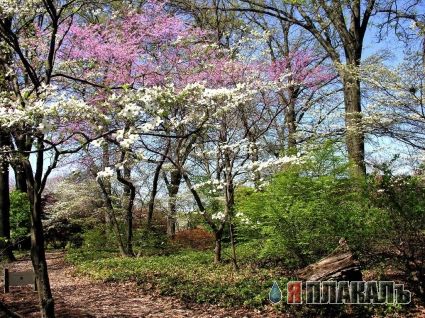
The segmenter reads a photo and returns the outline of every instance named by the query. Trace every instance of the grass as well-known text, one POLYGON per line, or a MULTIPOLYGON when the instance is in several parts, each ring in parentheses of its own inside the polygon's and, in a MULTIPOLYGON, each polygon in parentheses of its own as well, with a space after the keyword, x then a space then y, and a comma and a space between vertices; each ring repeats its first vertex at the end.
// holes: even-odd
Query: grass
POLYGON ((274 280, 278 281, 279 285, 283 287, 288 279, 280 276, 275 269, 259 268, 251 265, 256 256, 254 247, 239 247, 240 270, 235 272, 229 262, 217 265, 212 263, 213 255, 210 251, 181 251, 176 254, 167 256, 145 256, 137 258, 123 258, 111 253, 80 250, 69 250, 66 259, 75 266, 78 273, 86 275, 94 279, 104 281, 126 281, 130 280, 137 281, 142 288, 153 286, 163 295, 175 296, 189 302, 217 304, 224 307, 244 306, 258 309, 268 302, 268 294, 274 280))

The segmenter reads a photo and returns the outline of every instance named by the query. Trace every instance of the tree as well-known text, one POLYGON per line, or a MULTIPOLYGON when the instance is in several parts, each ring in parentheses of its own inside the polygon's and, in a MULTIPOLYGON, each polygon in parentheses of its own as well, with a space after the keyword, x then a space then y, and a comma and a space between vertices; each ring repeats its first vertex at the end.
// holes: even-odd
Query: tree
MULTIPOLYGON (((239 65, 229 60, 227 51, 218 49, 210 39, 210 32, 187 26, 184 20, 166 12, 162 4, 154 2, 147 2, 137 10, 131 10, 114 18, 110 18, 100 24, 79 25, 71 27, 61 50, 61 58, 68 64, 75 64, 72 75, 55 74, 69 79, 84 78, 84 82, 92 86, 95 90, 90 92, 97 101, 95 107, 102 107, 101 102, 110 96, 109 88, 128 88, 133 89, 171 84, 178 89, 184 89, 186 84, 204 81, 211 87, 230 85, 234 71, 237 75, 239 65), (104 74, 99 78, 99 72, 104 74)), ((171 175, 169 188, 170 198, 169 203, 168 231, 170 236, 174 236, 176 208, 174 202, 182 178, 179 171, 173 171, 171 175)), ((181 152, 181 138, 172 138, 159 145, 168 145, 166 154, 174 154, 175 160, 184 162, 188 154, 181 152)), ((158 179, 165 155, 160 155, 154 179, 149 215, 152 214, 158 179)), ((167 106, 166 114, 184 120, 186 108, 167 106)), ((185 136, 180 130, 170 131, 170 127, 163 127, 163 132, 178 136, 185 136)), ((127 190, 131 189, 130 178, 123 178, 118 175, 119 181, 124 183, 127 190)), ((105 140, 123 150, 123 147, 115 140, 105 140)), ((123 129, 125 135, 134 123, 129 122, 123 129)), ((130 156, 134 149, 126 147, 130 156)), ((127 220, 128 225, 131 219, 129 210, 127 220)), ((107 188, 104 184, 104 195, 108 193, 107 188)), ((131 232, 130 225, 127 226, 127 233, 131 232)), ((137 132, 130 132, 136 137, 137 132)))
POLYGON ((250 176, 254 176, 264 168, 272 166, 279 166, 294 159, 285 157, 267 160, 260 143, 261 138, 275 118, 268 118, 263 108, 267 106, 257 104, 254 99, 262 96, 258 93, 262 87, 244 85, 240 84, 235 89, 218 93, 213 100, 215 105, 215 111, 209 116, 204 129, 199 133, 197 138, 187 143, 182 152, 190 151, 190 160, 179 162, 169 158, 170 162, 178 169, 184 180, 187 188, 192 194, 202 216, 215 235, 214 261, 217 263, 221 262, 222 241, 225 228, 229 224, 229 234, 231 238, 233 249, 233 265, 237 268, 234 234, 234 195, 237 185, 250 180, 250 176), (244 125, 241 116, 248 113, 254 115, 247 126, 244 125), (254 156, 252 151, 255 145, 258 150, 262 156, 254 156), (258 132, 249 138, 247 137, 250 130, 258 132))
MULTIPOLYGON (((1 252, 1 256, 5 256, 10 261, 15 261, 10 240, 10 201, 9 176, 10 156, 2 155, 0 158, 0 237, 1 241, 0 246, 1 252)), ((0 79, 0 89, 3 94, 7 94, 10 88, 10 82, 7 75, 9 71, 10 55, 7 48, 3 46, 5 45, 1 40, 0 45, 1 52, 0 55, 0 72, 2 76, 0 79)), ((9 149, 11 146, 11 138, 10 131, 6 129, 0 129, 0 149, 9 149)))
MULTIPOLYGON (((0 226, 0 237, 1 241, 0 245, 1 251, 1 255, 6 257, 10 261, 14 261, 15 259, 12 252, 12 248, 10 240, 10 198, 9 191, 10 193, 9 184, 9 162, 6 155, 2 155, 0 159, 0 226)), ((0 133, 0 144, 2 147, 4 149, 10 145, 10 138, 9 134, 5 133, 0 133)))
POLYGON ((364 133, 360 129, 362 108, 361 97, 360 78, 357 76, 362 57, 364 37, 371 17, 376 7, 376 0, 360 1, 334 1, 330 3, 319 0, 296 3, 292 6, 295 10, 288 9, 288 5, 284 4, 280 5, 273 1, 260 2, 248 0, 241 0, 239 6, 227 10, 233 10, 258 14, 263 14, 276 19, 296 25, 310 32, 321 45, 330 57, 338 71, 343 84, 344 90, 345 118, 347 131, 346 136, 346 141, 349 158, 354 164, 353 174, 358 175, 365 175, 366 171, 364 159, 364 133), (340 45, 343 51, 341 55, 340 45))
MULTIPOLYGON (((105 119, 104 115, 100 114, 83 102, 67 96, 55 93, 53 89, 45 87, 43 92, 39 94, 37 98, 31 98, 25 101, 26 108, 21 109, 21 101, 7 100, 0 106, 0 126, 4 129, 14 129, 14 127, 26 127, 26 135, 30 135, 31 139, 35 140, 35 149, 29 152, 35 156, 35 164, 28 159, 21 161, 25 169, 28 193, 31 209, 31 255, 38 288, 43 317, 54 317, 54 309, 53 298, 51 293, 45 256, 44 237, 42 222, 43 209, 42 204, 42 195, 50 174, 57 166, 62 156, 78 152, 90 142, 99 137, 93 136, 88 128, 89 123, 98 123, 105 119), (52 157, 50 164, 46 169, 46 153, 50 153, 52 157)), ((2 155, 9 154, 27 155, 20 149, 2 150, 2 155)))
MULTIPOLYGON (((175 16, 163 13, 161 5, 149 3, 136 13, 132 12, 104 21, 102 25, 92 25, 71 28, 69 41, 64 44, 64 59, 90 66, 81 68, 80 64, 72 69, 75 74, 71 78, 82 77, 101 90, 103 86, 116 88, 127 83, 130 88, 143 87, 171 82, 178 88, 189 82, 205 80, 207 85, 215 87, 232 85, 236 82, 244 81, 243 77, 254 76, 252 68, 259 66, 257 62, 244 64, 234 59, 234 51, 239 52, 239 48, 228 50, 217 50, 210 41, 216 34, 193 28, 182 27, 182 21, 175 16), (140 35, 148 29, 161 29, 152 34, 166 33, 165 39, 149 34, 140 39, 140 35), (174 26, 172 31, 162 27, 167 20, 167 26, 174 26), (180 40, 170 44, 169 38, 180 40), (99 70, 102 70, 103 76, 98 78, 99 70), (146 19, 145 14, 149 11, 150 19, 146 19), (128 33, 128 25, 132 25, 132 30, 128 33), (118 67, 110 66, 112 60, 118 67), (123 55, 123 47, 127 54, 123 55), (140 63, 140 56, 144 57, 140 63), (93 65, 94 60, 98 65, 93 65), (126 37, 121 36, 125 33, 126 37)), ((311 57, 301 52, 295 52, 285 59, 280 59, 271 65, 262 62, 261 67, 266 75, 280 81, 280 76, 292 71, 294 75, 294 80, 287 80, 300 88, 318 86, 329 77, 325 69, 318 65, 310 66, 311 57)), ((179 190, 182 177, 182 173, 177 170, 170 173, 164 180, 169 191, 168 233, 171 237, 174 233, 176 208, 175 197, 179 190)), ((183 166, 191 150, 190 143, 182 143, 182 139, 171 138, 168 142, 159 142, 160 148, 165 146, 167 156, 172 158, 172 162, 178 162, 178 166, 183 166)), ((154 199, 157 193, 158 179, 164 160, 164 150, 154 146, 158 159, 157 167, 153 180, 153 186, 148 215, 152 215, 154 207, 154 199)), ((258 133, 265 135, 262 131, 256 132, 249 119, 250 115, 247 113, 241 116, 249 136, 253 141, 258 133)), ((268 106, 263 108, 273 123, 286 106, 274 111, 268 106)), ((173 113, 179 109, 169 108, 168 112, 173 113)), ((98 91, 96 94, 101 95, 110 93, 98 91)), ((174 135, 183 135, 178 131, 173 131, 174 135)), ((309 107, 300 107, 305 112, 309 107)), ((151 147, 149 141, 143 141, 151 147)), ((223 30, 219 32, 224 37, 223 30)), ((300 120, 304 114, 299 115, 300 120)))
POLYGON ((424 129, 425 117, 423 112, 424 102, 423 98, 425 90, 425 71, 422 67, 422 52, 411 52, 411 54, 406 55, 404 61, 398 65, 391 67, 386 66, 379 57, 375 57, 368 65, 364 65, 362 69, 362 75, 365 85, 369 92, 369 105, 364 117, 363 124, 365 130, 377 136, 386 136, 403 143, 413 148, 421 151, 425 150, 425 137, 423 133, 424 129))
POLYGON ((7 93, 6 99, 2 100, 1 107, 2 119, 2 130, 6 129, 10 131, 16 149, 2 150, 2 156, 13 154, 13 159, 18 189, 27 191, 31 206, 31 257, 38 286, 38 291, 43 317, 54 317, 54 306, 48 276, 47 265, 45 257, 43 228, 41 220, 42 207, 41 202, 41 196, 48 176, 55 167, 61 151, 55 151, 54 161, 48 170, 44 171, 44 155, 47 150, 54 150, 57 143, 62 143, 55 140, 46 147, 43 129, 51 124, 42 121, 43 115, 39 113, 39 118, 24 115, 28 107, 34 111, 32 102, 42 100, 45 93, 45 86, 51 85, 58 49, 63 41, 63 36, 67 33, 59 34, 60 28, 64 25, 69 26, 72 22, 74 17, 83 6, 79 1, 24 1, 8 0, 2 2, 0 6, 0 39, 7 47, 11 55, 11 68, 7 73, 12 84, 7 93), (36 164, 32 166, 29 157, 32 152, 36 158, 36 164), (14 119, 9 117, 13 113, 18 116, 14 119), (31 119, 35 120, 29 125, 31 119))

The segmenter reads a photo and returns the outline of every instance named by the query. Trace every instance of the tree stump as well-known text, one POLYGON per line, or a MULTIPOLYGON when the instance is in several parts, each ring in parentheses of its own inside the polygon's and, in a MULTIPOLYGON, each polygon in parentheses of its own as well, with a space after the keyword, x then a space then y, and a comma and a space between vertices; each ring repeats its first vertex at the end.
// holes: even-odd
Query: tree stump
POLYGON ((339 281, 362 281, 362 275, 359 262, 355 259, 345 240, 342 239, 339 246, 329 255, 315 263, 311 264, 304 268, 298 271, 297 276, 306 281, 326 281, 330 280, 339 281))

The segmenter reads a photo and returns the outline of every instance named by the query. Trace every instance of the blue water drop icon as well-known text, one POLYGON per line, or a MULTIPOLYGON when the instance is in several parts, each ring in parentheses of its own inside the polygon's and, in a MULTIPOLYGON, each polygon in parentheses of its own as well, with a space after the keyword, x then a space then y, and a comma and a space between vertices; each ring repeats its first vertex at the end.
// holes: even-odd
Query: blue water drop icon
POLYGON ((282 299, 282 293, 280 288, 277 282, 275 280, 269 293, 269 300, 270 300, 272 304, 276 304, 280 302, 282 299))

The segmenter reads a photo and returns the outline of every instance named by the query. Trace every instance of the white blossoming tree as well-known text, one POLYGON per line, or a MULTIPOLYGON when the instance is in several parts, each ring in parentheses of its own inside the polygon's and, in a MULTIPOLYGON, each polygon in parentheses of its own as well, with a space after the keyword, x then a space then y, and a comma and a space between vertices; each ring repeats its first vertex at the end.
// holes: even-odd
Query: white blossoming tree
POLYGON ((190 159, 178 162, 169 159, 178 170, 194 198, 200 212, 215 235, 215 262, 221 262, 222 239, 227 223, 233 249, 233 266, 237 268, 234 234, 235 200, 235 190, 240 183, 252 182, 260 189, 263 182, 261 176, 267 169, 280 168, 285 164, 296 161, 297 157, 290 157, 270 158, 264 148, 263 138, 276 116, 270 116, 263 110, 269 106, 258 102, 261 90, 265 90, 275 87, 276 83, 252 84, 240 86, 233 90, 222 90, 218 97, 220 102, 216 104, 202 131, 182 149, 190 155, 190 159), (196 180, 206 180, 200 183, 196 180))
MULTIPOLYGON (((114 127, 115 134, 105 137, 105 142, 112 143, 120 155, 116 157, 116 161, 97 174, 99 184, 107 197, 105 182, 115 175, 121 183, 132 188, 129 203, 126 208, 127 213, 127 244, 131 243, 132 237, 128 235, 131 231, 130 221, 132 217, 136 187, 134 179, 127 175, 124 181, 120 171, 125 171, 128 165, 138 165, 152 161, 148 157, 159 156, 170 161, 176 167, 175 171, 179 172, 192 149, 192 145, 199 137, 201 132, 205 130, 211 120, 220 116, 229 108, 237 107, 247 96, 244 86, 239 86, 233 89, 213 89, 207 88, 201 84, 189 84, 185 88, 178 90, 171 86, 129 90, 112 96, 107 102, 110 106, 110 111, 117 113, 112 116, 114 120, 109 123, 109 127, 114 127), (171 143, 176 145, 174 157, 168 151, 171 143), (151 156, 141 155, 143 152, 152 154, 151 156)), ((109 209, 114 210, 112 202, 109 197, 109 209)), ((131 254, 128 249, 126 254, 131 254)))
POLYGON ((51 317, 48 312, 53 311, 53 302, 51 294, 44 248, 44 236, 42 222, 42 195, 49 177, 52 172, 58 165, 62 158, 80 151, 92 141, 102 137, 106 133, 93 131, 92 127, 97 123, 107 121, 106 117, 83 101, 64 94, 49 86, 40 87, 39 94, 22 100, 4 99, 0 105, 0 125, 3 131, 22 131, 21 136, 33 142, 33 146, 28 151, 12 146, 3 150, 2 155, 16 156, 23 167, 31 206, 31 220, 32 242, 31 255, 41 300, 45 317, 51 317))

